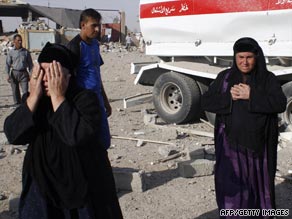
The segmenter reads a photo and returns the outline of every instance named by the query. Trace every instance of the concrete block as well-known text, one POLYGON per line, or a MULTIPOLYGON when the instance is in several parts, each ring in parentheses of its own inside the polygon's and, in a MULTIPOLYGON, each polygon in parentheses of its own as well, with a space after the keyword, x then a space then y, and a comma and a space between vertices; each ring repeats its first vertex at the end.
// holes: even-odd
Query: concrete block
POLYGON ((214 166, 215 162, 213 161, 208 160, 204 159, 198 159, 194 161, 193 160, 185 161, 178 163, 178 169, 180 176, 186 178, 190 178, 199 176, 203 176, 212 175, 214 171, 214 166))
POLYGON ((208 160, 215 160, 215 147, 213 146, 206 146, 204 150, 205 153, 204 158, 208 160))
POLYGON ((206 153, 204 157, 204 159, 211 160, 211 161, 215 161, 216 159, 215 155, 214 154, 210 154, 206 153))
POLYGON ((134 169, 128 168, 113 168, 113 173, 117 190, 128 191, 138 192, 142 192, 146 190, 145 175, 144 171, 139 171, 134 169))
POLYGON ((189 145, 186 150, 187 154, 187 158, 191 160, 202 159, 204 159, 205 154, 204 149, 205 148, 203 148, 199 145, 189 145))

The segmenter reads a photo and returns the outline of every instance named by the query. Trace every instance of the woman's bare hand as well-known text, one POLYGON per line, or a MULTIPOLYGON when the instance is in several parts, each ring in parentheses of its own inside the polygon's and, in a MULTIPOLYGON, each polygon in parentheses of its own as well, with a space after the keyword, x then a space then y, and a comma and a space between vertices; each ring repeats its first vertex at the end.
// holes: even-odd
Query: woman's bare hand
POLYGON ((50 65, 48 75, 48 87, 51 98, 52 104, 55 111, 59 106, 65 99, 65 94, 67 90, 69 83, 69 81, 71 76, 66 68, 62 67, 60 63, 55 61, 53 61, 50 65))
POLYGON ((238 100, 240 99, 245 100, 249 100, 250 96, 250 86, 246 84, 241 83, 237 85, 235 85, 230 89, 231 94, 233 100, 238 100))
POLYGON ((42 97, 43 93, 42 86, 42 82, 44 74, 43 70, 41 69, 39 64, 35 64, 37 65, 34 65, 31 77, 29 82, 29 86, 30 92, 29 96, 27 100, 27 104, 29 108, 32 112, 34 112, 38 103, 39 99, 42 97))

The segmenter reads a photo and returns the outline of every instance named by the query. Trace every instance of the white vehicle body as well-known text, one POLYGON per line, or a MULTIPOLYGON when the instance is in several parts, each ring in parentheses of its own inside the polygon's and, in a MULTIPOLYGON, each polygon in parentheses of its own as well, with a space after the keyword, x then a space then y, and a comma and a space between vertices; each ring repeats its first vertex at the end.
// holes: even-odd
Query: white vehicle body
POLYGON ((145 41, 152 44, 146 47, 146 53, 150 55, 165 56, 232 56, 232 47, 235 41, 244 36, 248 36, 257 39, 263 49, 265 55, 269 57, 282 56, 292 56, 292 0, 190 0, 180 1, 182 0, 164 1, 142 0, 140 7, 140 25, 145 41))
MULTIPOLYGON (((200 94, 193 96, 190 104, 196 104, 198 109, 199 98, 206 88, 216 77, 219 72, 232 64, 233 45, 236 40, 242 37, 252 37, 258 41, 264 52, 269 70, 273 71, 286 88, 286 97, 292 96, 292 91, 287 84, 292 80, 292 0, 165 0, 140 0, 140 26, 146 45, 146 54, 158 56, 163 60, 161 62, 144 65, 140 63, 133 64, 132 73, 138 73, 135 83, 145 85, 154 86, 153 96, 155 107, 160 108, 158 114, 162 114, 162 118, 167 121, 181 123, 191 119, 191 115, 184 118, 177 116, 180 110, 185 107, 185 101, 183 88, 185 85, 183 81, 190 79, 194 80, 199 89, 200 94), (183 84, 177 83, 173 76, 162 76, 170 73, 181 75, 183 84), (161 76, 166 77, 162 81, 158 82, 161 76), (168 98, 167 96, 175 96, 175 98, 168 98)), ((286 116, 290 122, 290 113, 286 116)), ((188 110, 194 110, 194 106, 188 110)))

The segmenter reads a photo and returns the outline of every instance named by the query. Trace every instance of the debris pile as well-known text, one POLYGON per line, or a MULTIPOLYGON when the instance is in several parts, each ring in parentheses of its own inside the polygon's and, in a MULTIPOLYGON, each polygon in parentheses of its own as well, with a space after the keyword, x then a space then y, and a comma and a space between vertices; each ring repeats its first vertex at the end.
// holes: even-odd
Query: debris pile
POLYGON ((22 22, 19 26, 20 29, 37 30, 48 30, 50 29, 48 25, 46 24, 44 20, 38 20, 36 21, 22 22))
POLYGON ((12 46, 12 41, 10 36, 4 35, 5 36, 1 36, 0 39, 0 55, 7 55, 7 52, 11 49, 13 45, 12 46))
POLYGON ((6 55, 8 51, 12 48, 12 41, 10 40, 8 36, 4 36, 0 38, 0 55, 4 54, 5 55, 6 55))
MULTIPOLYGON (((26 47, 26 40, 27 36, 25 35, 25 31, 28 30, 44 31, 51 30, 44 20, 38 20, 36 21, 23 22, 19 25, 18 32, 18 33, 22 35, 23 41, 23 46, 26 47)), ((12 49, 13 48, 13 44, 12 39, 14 34, 16 34, 15 32, 12 32, 8 33, 4 34, 6 35, 0 36, 0 55, 7 55, 8 51, 12 49)))
MULTIPOLYGON (((111 52, 115 53, 120 52, 128 52, 128 49, 127 51, 126 46, 119 42, 108 42, 110 43, 105 43, 100 46, 100 51, 103 52, 111 52)), ((131 46, 131 50, 130 48, 129 52, 136 51, 139 49, 135 46, 131 46)))

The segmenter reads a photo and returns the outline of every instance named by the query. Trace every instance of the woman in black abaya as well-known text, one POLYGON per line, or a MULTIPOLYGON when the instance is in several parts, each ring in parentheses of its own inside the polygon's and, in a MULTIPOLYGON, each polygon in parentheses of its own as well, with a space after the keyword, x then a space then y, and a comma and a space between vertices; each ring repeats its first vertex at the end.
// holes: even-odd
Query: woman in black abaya
MULTIPOLYGON (((262 49, 254 39, 250 38, 242 38, 234 43, 234 61, 232 67, 220 73, 208 90, 203 96, 202 101, 202 107, 207 111, 216 113, 215 132, 215 148, 216 152, 215 181, 216 198, 219 210, 230 209, 259 209, 259 213, 263 209, 275 209, 275 197, 274 180, 276 169, 276 161, 278 137, 278 121, 277 114, 284 111, 286 107, 286 98, 275 75, 267 70, 265 60, 262 49)), ((237 216, 223 216, 219 218, 241 218, 239 215, 237 216)), ((269 218, 259 214, 257 217, 247 217, 250 218, 269 218)))
POLYGON ((122 215, 116 194, 115 185, 110 164, 105 148, 98 140, 100 117, 98 98, 93 92, 81 89, 75 85, 73 76, 74 61, 69 50, 61 45, 47 43, 40 54, 38 59, 39 65, 35 66, 30 81, 30 93, 24 103, 13 112, 5 121, 4 128, 6 136, 11 144, 29 144, 27 152, 25 156, 23 168, 23 189, 20 200, 19 209, 19 219, 120 219, 122 215))

